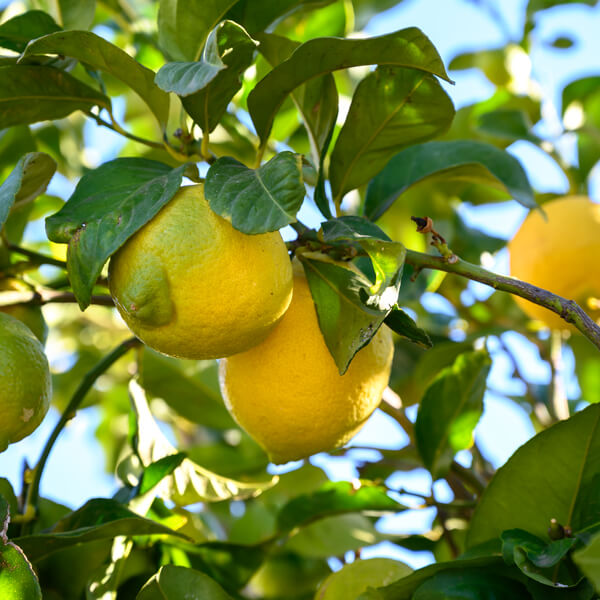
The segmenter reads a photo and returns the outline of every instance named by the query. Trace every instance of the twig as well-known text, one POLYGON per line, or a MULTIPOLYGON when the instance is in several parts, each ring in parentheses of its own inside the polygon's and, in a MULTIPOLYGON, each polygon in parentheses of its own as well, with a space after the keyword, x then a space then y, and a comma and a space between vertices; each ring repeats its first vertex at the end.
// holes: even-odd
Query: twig
MULTIPOLYGON (((76 303, 77 299, 72 292, 66 292, 44 289, 40 289, 35 291, 9 291, 0 293, 0 307, 26 304, 27 305, 36 305, 38 306, 53 303, 76 303)), ((103 306, 115 306, 110 295, 92 295, 90 303, 103 306)))
MULTIPOLYGON (((45 445, 39 460, 33 471, 32 481, 27 493, 25 513, 32 508, 37 511, 37 506, 39 498, 39 491, 42 473, 54 444, 67 423, 73 418, 82 401, 97 379, 104 373, 121 357, 129 350, 140 343, 137 338, 130 338, 123 342, 104 358, 84 376, 82 380, 53 430, 45 445)), ((23 523, 22 530, 22 535, 28 534, 32 521, 23 523)))
POLYGON ((66 262, 37 252, 32 250, 26 249, 14 244, 7 244, 8 249, 12 252, 28 257, 34 264, 43 264, 55 266, 63 269, 67 268, 66 262))
POLYGON ((485 485, 474 472, 466 468, 456 461, 453 461, 450 468, 452 472, 479 495, 484 491, 485 485))
POLYGON ((113 123, 106 121, 99 116, 91 112, 87 111, 85 114, 96 121, 98 125, 103 126, 127 138, 152 148, 164 150, 165 146, 161 143, 156 142, 139 137, 125 130, 113 123))
POLYGON ((414 425, 407 417, 402 405, 402 401, 399 395, 388 386, 384 390, 379 408, 398 422, 408 436, 412 444, 414 444, 414 425))
POLYGON ((473 264, 467 262, 457 257, 455 263, 450 263, 443 257, 434 256, 410 250, 407 250, 406 263, 418 269, 434 269, 458 275, 487 285, 497 290, 508 292, 544 307, 559 315, 567 322, 572 324, 600 350, 600 328, 575 301, 569 300, 533 285, 514 278, 493 273, 473 264))

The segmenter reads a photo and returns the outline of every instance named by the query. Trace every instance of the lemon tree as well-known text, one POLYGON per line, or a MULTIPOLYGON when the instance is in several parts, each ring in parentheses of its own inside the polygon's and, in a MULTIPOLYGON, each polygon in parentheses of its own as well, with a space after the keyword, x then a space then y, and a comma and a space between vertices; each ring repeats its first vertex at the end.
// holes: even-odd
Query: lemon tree
MULTIPOLYGON (((600 226, 596 179, 600 148, 600 77, 558 74, 550 84, 539 61, 574 55, 582 66, 592 39, 565 16, 559 37, 549 37, 551 19, 568 13, 576 21, 583 9, 561 0, 528 0, 517 8, 494 2, 405 3, 398 0, 141 0, 137 2, 23 0, 0 3, 0 598, 63 600, 242 600, 427 600, 431 598, 597 599, 600 508, 598 497, 600 370, 600 226), (85 464, 86 474, 109 473, 111 490, 73 492, 85 479, 74 461, 61 466, 56 446, 80 454, 91 437, 104 454, 103 464, 85 464), (507 458, 517 427, 496 416, 499 407, 524 422, 531 438, 507 458), (486 22, 505 41, 478 49, 471 32, 484 32, 486 22), (440 25, 469 52, 444 51, 440 25), (553 168, 565 189, 538 189, 553 168), (542 169, 521 150, 527 145, 549 160, 542 169), (523 214, 523 225, 510 227, 508 215, 523 214)), ((597 2, 585 1, 590 16, 597 2)))

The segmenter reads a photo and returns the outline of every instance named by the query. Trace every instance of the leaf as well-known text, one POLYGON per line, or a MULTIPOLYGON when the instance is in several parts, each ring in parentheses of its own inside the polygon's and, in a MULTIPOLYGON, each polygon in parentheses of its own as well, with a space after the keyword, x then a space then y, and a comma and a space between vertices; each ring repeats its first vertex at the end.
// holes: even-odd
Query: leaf
POLYGON ((596 591, 600 593, 600 534, 596 534, 585 548, 576 551, 573 555, 573 560, 593 585, 596 591))
MULTIPOLYGON (((213 473, 184 457, 180 466, 175 469, 171 475, 163 479, 157 488, 156 494, 181 506, 201 502, 215 502, 224 500, 241 499, 255 497, 278 482, 276 476, 267 481, 255 482, 240 482, 213 473)), ((152 416, 143 390, 135 380, 131 380, 129 388, 136 419, 136 452, 144 465, 148 465, 170 455, 177 454, 177 450, 168 442, 152 416)))
POLYGON ((80 180, 74 192, 60 211, 46 219, 46 229, 49 239, 58 243, 68 243, 67 264, 70 280, 76 297, 82 310, 89 306, 92 289, 106 261, 131 236, 157 214, 160 209, 173 197, 180 187, 186 164, 174 169, 162 163, 141 158, 119 158, 108 162, 85 174, 80 180))
POLYGON ((183 61, 197 61, 200 57, 206 40, 209 34, 224 17, 227 11, 235 4, 236 0, 160 0, 158 16, 158 30, 159 44, 172 60, 183 61))
POLYGON ((20 53, 24 50, 28 42, 31 40, 53 32, 59 31, 60 27, 56 23, 52 17, 43 11, 35 10, 31 10, 5 21, 0 27, 0 46, 20 53))
POLYGON ((190 568, 172 565, 165 565, 145 584, 136 597, 136 600, 180 600, 184 598, 188 600, 233 600, 219 584, 205 574, 190 568))
POLYGON ((44 192, 56 169, 56 163, 49 155, 39 152, 33 152, 25 155, 19 160, 11 173, 0 186, 0 230, 3 227, 14 204, 26 204, 44 192))
POLYGON ((382 512, 399 512, 406 508, 388 496, 384 487, 363 480, 356 486, 349 482, 338 481, 340 482, 328 482, 315 492, 299 495, 283 506, 277 517, 277 524, 279 532, 287 532, 321 518, 335 514, 351 512, 373 511, 382 512))
POLYGON ((7 600, 15 599, 42 600, 42 595, 41 590, 37 576, 30 563, 20 547, 9 541, 5 540, 4 542, 0 542, 0 588, 3 593, 3 597, 7 600))
POLYGON ((434 345, 426 331, 418 327, 414 320, 404 311, 397 306, 392 309, 383 322, 397 334, 425 348, 430 348, 434 345))
POLYGON ((365 204, 365 215, 372 220, 378 219, 404 191, 413 185, 426 179, 438 179, 444 181, 465 181, 489 186, 507 193, 524 206, 531 208, 536 207, 532 189, 525 173, 518 160, 507 153, 483 142, 461 140, 445 142, 432 142, 410 147, 393 157, 382 171, 369 183, 365 204))
POLYGON ((569 419, 561 422, 540 433, 516 451, 506 464, 500 468, 484 492, 474 513, 467 536, 467 548, 499 536, 504 530, 517 528, 524 529, 544 539, 551 519, 555 518, 560 525, 570 526, 575 533, 600 522, 600 436, 597 431, 600 420, 600 405, 592 405, 569 419), (515 496, 515 489, 520 492, 515 496))
POLYGON ((302 263, 315 305, 320 328, 327 346, 341 374, 345 373, 354 355, 371 340, 390 310, 381 310, 374 305, 369 307, 363 300, 368 298, 368 291, 372 284, 363 274, 342 264, 335 263, 327 257, 311 253, 303 253, 297 256, 302 263))
MULTIPOLYGON (((221 63, 222 68, 217 71, 207 84, 195 93, 182 98, 183 106, 187 112, 201 128, 205 135, 214 130, 227 109, 229 102, 241 87, 243 74, 246 69, 252 64, 257 43, 249 37, 246 31, 231 21, 226 21, 218 26, 217 44, 215 62, 221 63)), ((210 44, 210 37, 206 47, 210 44)))
POLYGON ((92 24, 94 19, 96 4, 96 0, 33 0, 32 4, 35 8, 39 8, 49 14, 65 29, 73 29, 84 30, 89 28, 92 24))
POLYGON ((423 459, 424 464, 431 472, 434 480, 444 475, 447 471, 457 451, 472 447, 473 441, 473 431, 483 411, 483 397, 486 387, 486 381, 491 365, 491 359, 486 351, 478 351, 460 354, 452 366, 441 371, 427 389, 421 402, 415 425, 415 436, 417 448, 423 459))
POLYGON ((184 452, 165 456, 147 466, 144 470, 139 485, 138 493, 140 496, 145 494, 154 487, 167 476, 171 474, 177 467, 179 467, 186 456, 184 452))
POLYGON ((337 70, 361 65, 386 64, 408 67, 431 73, 450 81, 446 73, 439 55, 427 37, 418 28, 408 28, 383 36, 367 39, 318 38, 307 42, 298 47, 290 57, 276 67, 256 85, 248 97, 248 108, 258 134, 263 145, 267 142, 275 115, 288 94, 300 85, 318 76, 337 70))
POLYGON ((476 127, 479 132, 493 137, 514 141, 522 139, 536 143, 540 140, 530 132, 532 125, 527 114, 524 110, 506 109, 489 111, 479 115, 476 123, 476 127))
POLYGON ((81 31, 67 31, 50 34, 30 42, 24 52, 23 57, 42 54, 55 54, 72 57, 93 68, 110 74, 124 83, 139 95, 155 116, 163 131, 166 129, 169 113, 169 96, 154 83, 155 73, 143 66, 118 47, 91 32, 81 31))
POLYGON ((392 156, 404 147, 429 139, 443 132, 449 127, 454 115, 454 108, 452 102, 437 80, 429 73, 412 69, 385 66, 378 68, 362 80, 354 93, 352 103, 331 155, 329 173, 333 197, 339 199, 347 192, 367 182, 383 168, 392 156))
POLYGON ((110 99, 63 71, 45 66, 10 65, 0 67, 0 129, 16 125, 34 123, 45 120, 55 120, 65 117, 76 110, 88 111, 94 106, 110 109, 110 99))
POLYGON ((291 152, 285 151, 278 154, 268 162, 254 171, 231 157, 220 158, 209 168, 204 187, 204 193, 214 211, 225 219, 229 220, 236 229, 248 234, 255 234, 275 231, 296 220, 296 214, 303 202, 305 191, 301 174, 301 157, 291 152))
POLYGON ((14 539, 24 550, 31 561, 35 563, 55 552, 66 548, 100 540, 110 540, 117 536, 152 535, 169 535, 185 538, 186 536, 154 521, 142 517, 131 511, 115 500, 96 498, 88 501, 80 508, 64 517, 47 533, 39 533, 14 539))
MULTIPOLYGON (((338 94, 333 76, 329 73, 322 76, 314 78, 292 91, 290 95, 302 118, 306 129, 315 163, 322 163, 336 120, 338 112, 338 94)), ((260 43, 259 50, 274 68, 290 57, 300 44, 284 37, 272 34, 261 34, 256 36, 260 43)))

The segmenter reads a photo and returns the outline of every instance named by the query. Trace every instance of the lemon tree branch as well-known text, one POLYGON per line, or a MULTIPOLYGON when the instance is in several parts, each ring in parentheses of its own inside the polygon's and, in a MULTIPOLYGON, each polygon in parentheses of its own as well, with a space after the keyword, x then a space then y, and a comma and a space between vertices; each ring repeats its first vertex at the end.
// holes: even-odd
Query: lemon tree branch
POLYGON ((454 274, 482 283, 500 291, 504 291, 521 297, 529 301, 544 307, 557 314, 567 322, 572 324, 600 350, 600 328, 579 305, 575 302, 523 281, 514 278, 493 273, 457 257, 452 261, 448 261, 444 256, 435 256, 410 250, 407 249, 406 262, 419 270, 424 269, 434 269, 454 274))

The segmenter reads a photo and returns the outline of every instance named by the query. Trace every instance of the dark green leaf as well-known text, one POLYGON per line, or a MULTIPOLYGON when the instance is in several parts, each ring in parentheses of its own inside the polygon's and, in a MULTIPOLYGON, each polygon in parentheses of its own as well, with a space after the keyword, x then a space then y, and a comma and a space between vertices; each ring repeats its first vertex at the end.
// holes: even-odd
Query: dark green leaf
POLYGON ((30 40, 34 39, 53 32, 59 31, 60 27, 56 23, 51 16, 42 11, 32 10, 12 18, 4 22, 0 27, 0 46, 18 52, 22 52, 30 40))
MULTIPOLYGON (((461 573, 478 572, 486 573, 486 568, 491 572, 504 568, 503 559, 499 556, 488 556, 469 559, 460 559, 449 562, 442 562, 427 566, 414 572, 414 573, 387 586, 369 590, 361 595, 357 600, 413 600, 413 593, 418 589, 420 585, 441 573, 451 573, 456 572, 460 575, 461 573)), ((498 600, 506 600, 512 596, 498 598, 498 600)), ((432 595, 431 599, 438 600, 438 598, 432 595)), ((444 596, 440 596, 439 600, 444 600, 444 596)), ((515 600, 521 597, 515 595, 515 600)))
POLYGON ((96 0, 33 0, 32 5, 36 8, 40 9, 51 15, 64 29, 72 29, 83 30, 87 29, 92 25, 95 13, 96 4, 96 0))
POLYGON ((249 168, 230 157, 220 158, 211 166, 206 176, 204 191, 212 209, 218 214, 230 221, 235 228, 247 234, 255 234, 275 231, 296 220, 296 214, 303 202, 305 191, 301 175, 301 156, 286 151, 278 154, 267 163, 255 170, 249 168))
POLYGON ((171 565, 165 565, 147 582, 136 597, 136 600, 180 600, 184 599, 189 600, 232 600, 219 584, 205 574, 193 569, 171 565))
POLYGON ((4 225, 13 205, 20 204, 26 204, 44 192, 56 169, 56 163, 51 157, 44 153, 35 152, 27 154, 21 158, 9 176, 0 186, 0 230, 4 225))
POLYGON ((328 258, 304 253, 298 256, 302 263, 315 305, 321 331, 327 346, 341 374, 345 373, 354 355, 372 339, 392 306, 383 311, 377 307, 380 297, 373 297, 376 303, 372 305, 366 304, 372 284, 364 275, 343 265, 335 263, 328 258))
POLYGON ((417 326, 414 320, 404 311, 398 307, 394 307, 385 319, 385 324, 397 334, 425 348, 431 348, 433 344, 427 332, 417 326))
MULTIPOLYGON (((290 96, 301 115, 306 128, 311 146, 313 158, 316 162, 321 162, 327 147, 332 130, 335 125, 338 111, 338 94, 333 76, 328 73, 320 77, 317 77, 298 87, 291 92, 290 96)), ((260 42, 259 50, 274 68, 289 58, 301 43, 273 34, 261 34, 256 37, 260 42)))
POLYGON ((502 139, 513 141, 521 139, 536 143, 540 140, 530 132, 532 125, 528 116, 523 110, 504 109, 485 112, 479 116, 476 125, 477 130, 483 134, 502 139))
POLYGON ((63 71, 43 66, 14 65, 16 66, 0 66, 0 128, 62 118, 77 110, 89 111, 93 106, 110 109, 110 99, 63 71))
POLYGON ((308 41, 296 49, 290 57, 275 68, 257 84, 248 97, 248 108, 258 134, 264 145, 268 138, 275 115, 288 94, 300 85, 318 76, 337 70, 355 66, 374 64, 388 64, 413 68, 434 74, 448 80, 443 64, 436 50, 426 36, 416 28, 409 28, 387 35, 369 39, 354 39, 320 38, 308 41))
POLYGON ((149 491, 167 476, 171 474, 182 462, 186 456, 185 452, 165 456, 152 463, 145 468, 139 486, 139 495, 142 495, 149 491))
POLYGON ((531 208, 536 206, 532 189, 525 173, 517 159, 489 144, 473 141, 462 140, 446 142, 431 142, 407 148, 391 159, 382 172, 373 179, 369 185, 365 204, 365 215, 374 221, 381 216, 401 194, 411 186, 425 179, 435 178, 444 181, 465 181, 486 185, 503 191, 525 206, 531 208))
MULTIPOLYGON (((214 130, 225 112, 230 101, 241 87, 243 73, 252 63, 256 46, 256 42, 250 38, 244 29, 229 20, 217 26, 217 40, 211 67, 214 75, 209 82, 196 92, 181 99, 186 111, 202 129, 205 135, 214 130), (219 63, 223 66, 217 70, 216 67, 219 63)), ((207 49, 214 44, 209 37, 205 51, 205 60, 209 60, 207 49)))
POLYGON ((568 49, 573 47, 576 43, 574 39, 570 37, 565 35, 561 35, 556 37, 549 45, 552 47, 560 49, 568 49))
POLYGON ((597 592, 600 592, 600 534, 596 534, 586 547, 574 553, 573 559, 587 578, 589 578, 594 587, 597 592))
POLYGON ((358 490, 351 482, 328 482, 315 492, 298 496, 286 504, 280 511, 277 518, 277 524, 280 532, 287 532, 320 518, 340 513, 369 511, 386 512, 390 511, 399 512, 406 508, 387 495, 385 488, 365 481, 361 482, 358 490))
POLYGON ((362 238, 371 238, 384 241, 391 241, 385 232, 372 222, 362 217, 353 215, 347 215, 326 221, 322 224, 323 238, 324 242, 333 242, 343 240, 359 240, 362 238))
POLYGON ((0 589, 7 600, 42 600, 42 594, 38 579, 29 561, 19 546, 5 540, 0 542, 0 589))
POLYGON ((569 525, 576 532, 600 522, 600 476, 598 466, 600 459, 600 436, 598 430, 600 419, 600 405, 593 405, 540 433, 516 451, 506 464, 500 468, 486 489, 475 511, 467 537, 467 543, 469 547, 499 536, 504 530, 516 528, 524 529, 539 537, 545 538, 552 517, 563 526, 569 525))
POLYGON ((165 164, 140 158, 119 158, 104 164, 83 176, 72 195, 61 210, 46 220, 46 230, 49 238, 58 243, 68 243, 67 265, 73 290, 82 309, 89 305, 92 289, 107 259, 131 236, 157 214, 160 209, 173 197, 180 187, 186 164, 174 169, 165 164))
POLYGON ((117 536, 150 535, 169 535, 186 538, 182 534, 174 531, 154 521, 141 517, 131 511, 121 504, 111 499, 92 499, 80 508, 59 521, 49 533, 40 533, 19 538, 15 540, 23 549, 32 562, 36 562, 55 552, 69 547, 99 540, 111 539, 117 536))
POLYGON ((12 514, 16 514, 18 507, 18 501, 11 484, 7 478, 0 477, 0 523, 5 523, 9 515, 8 511, 12 514))
POLYGON ((483 397, 486 387, 486 381, 491 365, 491 359, 485 351, 460 354, 452 366, 442 370, 427 389, 421 402, 415 426, 416 444, 425 465, 431 472, 435 480, 446 473, 457 451, 471 447, 473 440, 473 431, 483 411, 483 397))
POLYGON ((392 156, 404 147, 432 138, 448 128, 454 115, 452 102, 435 77, 428 73, 417 70, 385 66, 379 67, 362 81, 355 91, 348 115, 331 154, 329 174, 334 199, 341 199, 345 193, 367 182, 382 169, 392 156))
POLYGON ((171 60, 182 61, 198 61, 208 35, 223 18, 230 7, 234 5, 237 0, 160 0, 158 20, 159 44, 171 60))
POLYGON ((67 31, 50 34, 29 43, 23 54, 23 57, 40 54, 56 54, 75 58, 91 67, 108 73, 120 80, 136 92, 152 111, 163 130, 166 128, 169 114, 169 98, 167 94, 158 88, 154 82, 154 72, 143 66, 121 49, 91 32, 79 31, 67 31))

